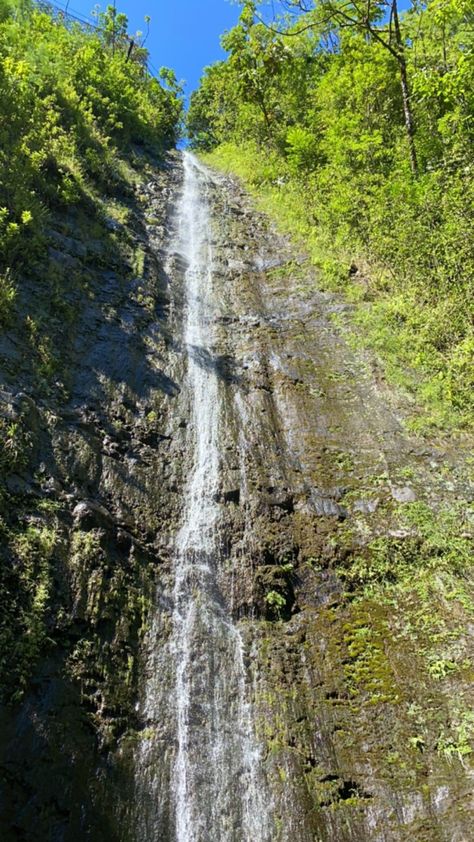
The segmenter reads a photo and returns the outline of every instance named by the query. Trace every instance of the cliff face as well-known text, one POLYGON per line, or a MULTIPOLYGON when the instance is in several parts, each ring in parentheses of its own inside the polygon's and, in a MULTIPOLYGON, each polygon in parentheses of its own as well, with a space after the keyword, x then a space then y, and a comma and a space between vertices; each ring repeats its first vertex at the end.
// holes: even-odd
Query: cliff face
POLYGON ((153 170, 138 156, 128 184, 107 201, 107 213, 85 205, 76 213, 52 221, 50 253, 33 278, 24 278, 17 319, 2 336, 2 408, 4 447, 2 627, 3 649, 2 775, 3 781, 2 838, 113 839, 121 838, 121 813, 133 781, 132 771, 113 759, 118 740, 139 727, 136 718, 140 646, 150 615, 157 583, 167 562, 164 539, 176 522, 182 466, 179 431, 180 352, 175 350, 176 316, 170 312, 170 291, 163 267, 168 212, 181 179, 179 160, 171 158, 163 170, 153 170))
MULTIPOLYGON (((270 821, 252 830, 245 811, 223 802, 218 820, 226 830, 216 842, 257 842, 468 840, 472 807, 473 598, 468 440, 420 440, 406 432, 407 399, 388 390, 374 360, 354 353, 344 337, 345 304, 319 291, 310 266, 267 224, 235 182, 221 176, 200 177, 209 213, 210 281, 213 291, 202 345, 192 352, 194 363, 217 381, 218 447, 215 499, 218 536, 213 601, 242 639, 247 711, 258 752, 258 778, 252 784, 263 798, 270 821)), ((196 383, 190 388, 190 343, 184 326, 189 310, 189 263, 175 243, 176 209, 183 182, 182 158, 174 153, 160 170, 141 165, 132 187, 117 199, 113 215, 92 221, 85 212, 54 221, 48 262, 24 282, 16 319, 2 335, 2 611, 2 839, 172 840, 176 838, 176 655, 176 538, 188 510, 189 479, 196 467, 196 383)), ((197 755, 190 777, 199 794, 198 759, 217 694, 205 699, 195 677, 191 707, 185 707, 190 749, 197 755)), ((242 684, 221 637, 215 637, 234 680, 221 685, 232 701, 219 728, 238 748, 243 714, 233 718, 242 684)), ((233 770, 235 800, 243 802, 243 774, 224 750, 219 760, 233 770)), ((207 652, 209 623, 193 626, 195 653, 207 652)), ((198 580, 186 592, 199 611, 206 591, 198 580)))

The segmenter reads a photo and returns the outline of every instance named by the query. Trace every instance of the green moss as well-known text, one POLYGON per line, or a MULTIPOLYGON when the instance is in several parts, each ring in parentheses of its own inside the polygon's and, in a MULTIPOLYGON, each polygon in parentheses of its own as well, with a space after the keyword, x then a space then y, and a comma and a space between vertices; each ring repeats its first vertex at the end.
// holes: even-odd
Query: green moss
POLYGON ((452 731, 448 732, 442 729, 437 740, 437 751, 443 756, 449 760, 456 758, 463 761, 474 753, 474 712, 471 710, 459 709, 458 705, 454 706, 458 708, 454 715, 455 720, 452 731))
POLYGON ((144 274, 145 262, 145 250, 140 246, 136 248, 133 258, 133 271, 136 277, 142 278, 144 274))
POLYGON ((57 526, 54 522, 49 525, 3 528, 2 568, 0 579, 0 601, 2 612, 0 624, 0 693, 4 701, 17 701, 23 695, 34 667, 49 641, 47 628, 51 605, 53 582, 54 557, 59 545, 57 526))
POLYGON ((136 700, 139 665, 137 655, 138 647, 147 629, 151 606, 152 582, 147 579, 139 559, 132 555, 117 564, 109 553, 107 541, 101 529, 88 531, 78 530, 73 533, 69 558, 73 586, 74 617, 86 622, 86 632, 75 644, 67 659, 66 671, 79 687, 83 698, 91 709, 94 723, 103 744, 112 744, 125 727, 130 725, 136 700))
POLYGON ((375 606, 369 603, 364 605, 359 605, 353 611, 349 622, 344 623, 343 628, 344 636, 343 641, 346 654, 344 666, 344 676, 349 695, 357 698, 362 692, 371 704, 377 704, 383 702, 398 702, 400 698, 400 691, 397 686, 385 649, 385 642, 388 630, 386 624, 377 617, 375 606))

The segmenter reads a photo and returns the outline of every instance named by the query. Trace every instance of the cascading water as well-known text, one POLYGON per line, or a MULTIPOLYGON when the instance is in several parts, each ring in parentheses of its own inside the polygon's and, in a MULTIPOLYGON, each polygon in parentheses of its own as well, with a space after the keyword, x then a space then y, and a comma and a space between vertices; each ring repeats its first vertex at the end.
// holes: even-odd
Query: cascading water
MULTIPOLYGON (((175 544, 175 572, 171 629, 166 657, 156 657, 152 669, 156 672, 173 666, 174 678, 169 699, 163 699, 163 676, 152 675, 148 683, 145 714, 150 723, 165 718, 165 708, 174 706, 173 731, 174 750, 170 758, 168 831, 163 830, 164 799, 154 778, 154 763, 159 761, 153 750, 152 737, 142 750, 148 771, 142 773, 149 792, 140 799, 146 805, 139 832, 139 839, 181 842, 269 842, 272 836, 268 805, 261 773, 261 759, 253 731, 252 708, 247 698, 243 641, 217 586, 222 559, 219 534, 219 443, 223 439, 220 385, 217 369, 213 362, 213 319, 216 307, 213 286, 213 260, 209 209, 206 195, 210 182, 206 171, 192 155, 184 153, 184 186, 179 208, 177 236, 172 248, 186 263, 184 343, 188 354, 187 391, 191 407, 189 445, 194 450, 193 468, 187 485, 183 519, 175 544)), ((160 630, 158 620, 152 631, 158 647, 160 630)))

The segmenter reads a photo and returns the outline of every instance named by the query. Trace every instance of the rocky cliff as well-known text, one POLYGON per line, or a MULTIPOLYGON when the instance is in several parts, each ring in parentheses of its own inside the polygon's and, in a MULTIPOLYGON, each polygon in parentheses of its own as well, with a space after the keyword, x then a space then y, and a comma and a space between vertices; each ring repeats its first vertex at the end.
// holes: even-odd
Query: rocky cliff
MULTIPOLYGON (((215 576, 220 603, 242 638, 246 696, 259 749, 259 774, 272 826, 256 842, 435 842, 469 840, 473 805, 473 668, 474 602, 469 439, 419 439, 408 433, 410 408, 405 396, 388 389, 376 360, 352 350, 344 332, 347 304, 321 291, 306 258, 276 233, 233 179, 209 173, 203 184, 210 213, 214 310, 209 316, 209 342, 194 351, 197 364, 217 378, 219 394, 219 565, 215 576)), ((185 494, 194 459, 188 348, 184 340, 186 260, 170 247, 183 180, 182 156, 173 152, 160 168, 135 158, 133 176, 106 213, 94 218, 87 206, 51 225, 49 255, 23 283, 15 319, 1 335, 2 374, 1 613, 2 677, 1 835, 4 840, 174 840, 172 765, 178 748, 170 725, 146 704, 150 686, 173 706, 172 620, 176 538, 185 510, 185 494)), ((224 839, 248 842, 240 823, 232 824, 224 839)), ((235 798, 240 798, 237 768, 235 798)))

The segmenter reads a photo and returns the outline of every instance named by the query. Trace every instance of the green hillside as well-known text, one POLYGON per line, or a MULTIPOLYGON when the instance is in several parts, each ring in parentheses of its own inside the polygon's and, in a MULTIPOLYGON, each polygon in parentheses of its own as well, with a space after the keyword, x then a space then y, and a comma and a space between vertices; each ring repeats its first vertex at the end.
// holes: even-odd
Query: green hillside
POLYGON ((466 0, 437 0, 411 4, 409 12, 399 16, 396 2, 369 2, 367 16, 359 3, 322 0, 316 3, 280 3, 275 6, 288 14, 269 25, 262 22, 253 2, 246 3, 238 26, 221 39, 229 58, 206 69, 200 88, 193 96, 187 125, 194 148, 212 153, 211 163, 240 174, 285 229, 301 239, 320 271, 324 285, 343 290, 355 305, 353 322, 360 327, 352 338, 377 350, 389 379, 403 385, 416 406, 413 423, 417 428, 465 426, 472 421, 474 333, 472 307, 474 266, 473 205, 474 20, 472 5, 466 0))
POLYGON ((127 18, 110 7, 98 16, 97 27, 86 26, 57 14, 46 4, 35 4, 26 0, 1 0, 0 6, 0 187, 0 317, 4 322, 14 311, 15 292, 20 270, 32 269, 44 252, 50 212, 86 205, 99 215, 104 198, 120 191, 129 176, 124 161, 135 145, 147 146, 156 153, 174 145, 177 138, 181 111, 179 91, 171 71, 163 70, 165 85, 147 72, 147 53, 127 37, 127 18))

